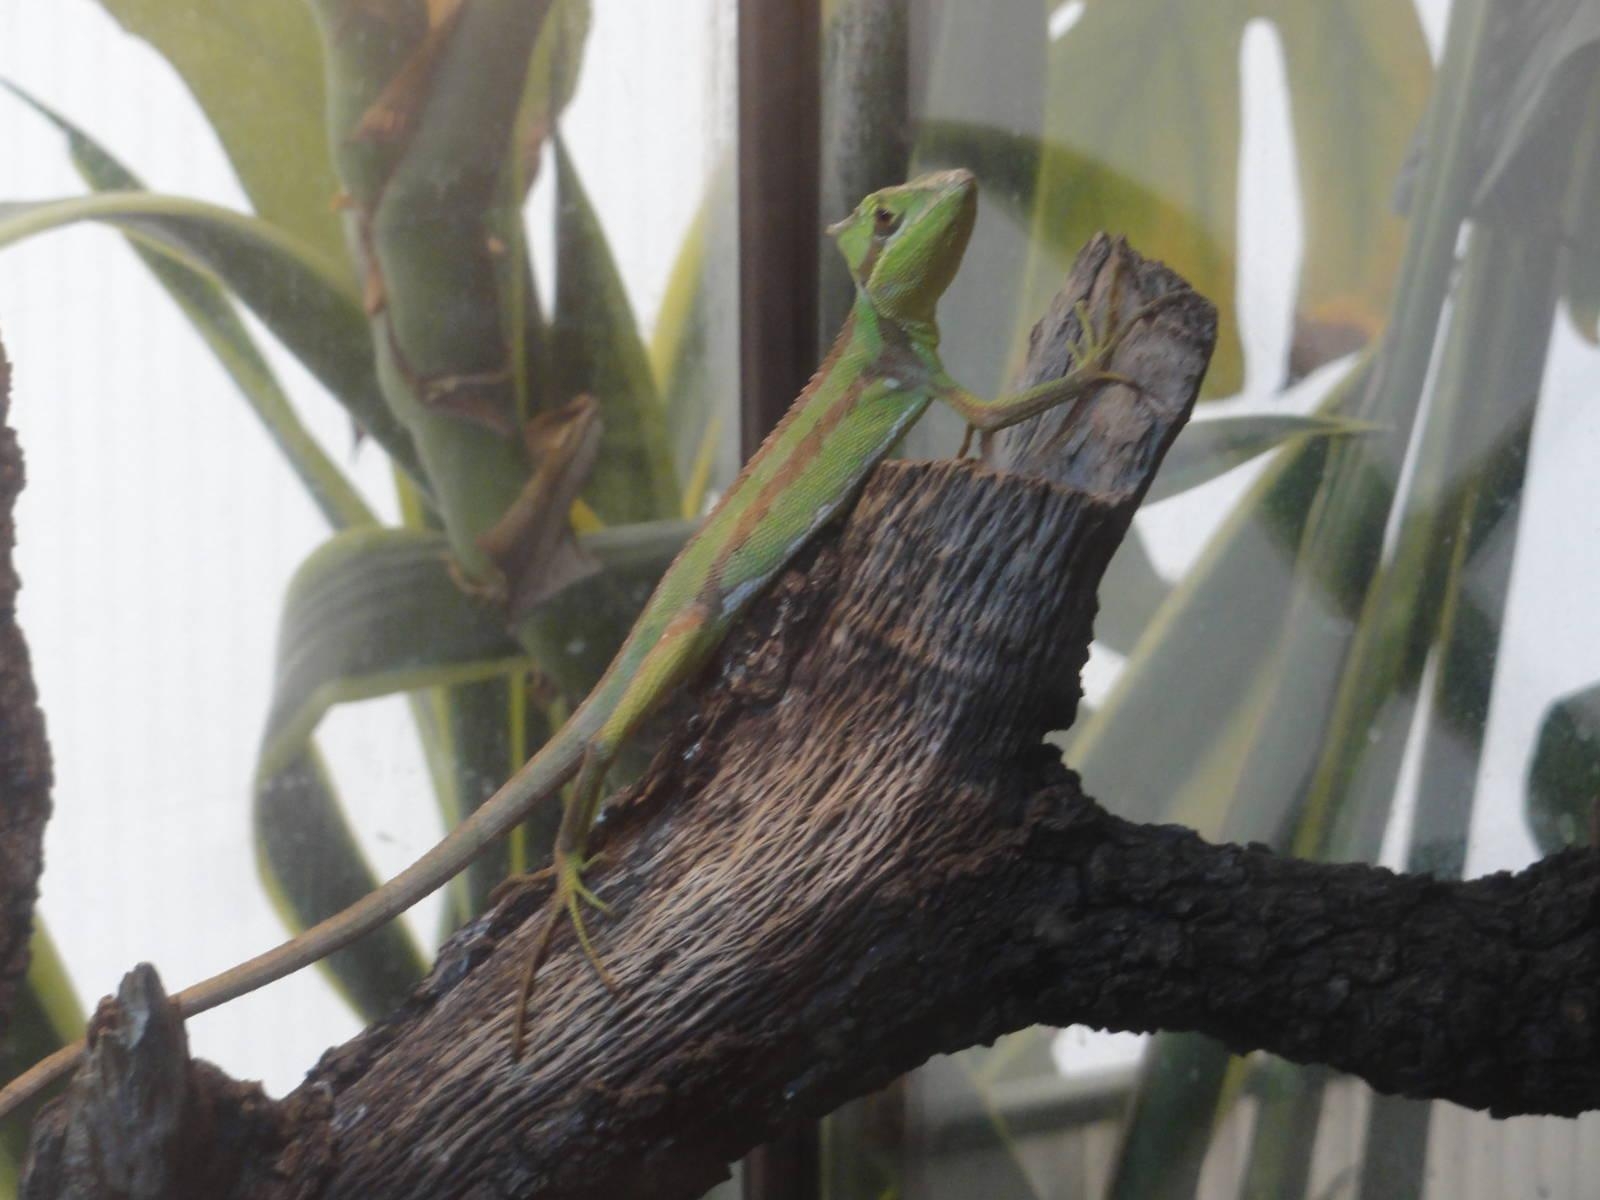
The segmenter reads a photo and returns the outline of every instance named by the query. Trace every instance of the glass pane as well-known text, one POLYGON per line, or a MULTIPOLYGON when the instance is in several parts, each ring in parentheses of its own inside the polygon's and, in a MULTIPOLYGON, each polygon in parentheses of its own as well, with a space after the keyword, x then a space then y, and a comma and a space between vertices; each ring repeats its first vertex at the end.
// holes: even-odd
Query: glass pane
MULTIPOLYGON (((1470 0, 1295 2, 1233 8, 1174 0, 910 6, 861 0, 829 8, 824 195, 851 196, 922 170, 964 165, 981 180, 980 219, 960 275, 940 308, 941 352, 953 375, 978 392, 999 390, 1080 245, 1102 227, 1175 268, 1219 306, 1221 335, 1194 424, 1246 415, 1336 415, 1372 423, 1357 435, 1263 440, 1244 466, 1189 450, 1170 497, 1148 503, 1106 580, 1080 718, 1059 740, 1091 796, 1132 819, 1186 822, 1213 839, 1267 842, 1285 853, 1459 876, 1524 866, 1544 852, 1594 839, 1600 780, 1600 640, 1587 616, 1600 596, 1600 543, 1586 514, 1600 429, 1593 404, 1600 78, 1592 20, 1470 0)), ((929 1065, 896 1091, 832 1117, 827 1137, 829 1197, 1504 1196, 1584 1194, 1596 1119, 1496 1121, 1452 1107, 1376 1098, 1362 1083, 1257 1055, 1240 1061, 1201 1037, 1113 1035, 1033 1029, 929 1065)), ((907 439, 908 454, 949 456, 960 442, 960 423, 937 412, 907 439)), ((822 306, 837 321, 849 288, 836 274, 822 306)))
MULTIPOLYGON (((0 333, 15 369, 13 414, 31 474, 19 517, 23 612, 56 757, 57 786, 41 909, 79 995, 92 1002, 139 959, 155 961, 172 991, 268 947, 408 864, 520 764, 591 685, 654 578, 736 466, 736 240, 706 234, 732 225, 733 13, 725 0, 654 6, 197 2, 179 5, 0 5, 0 75, 22 91, 0 94, 0 139, 9 149, 0 200, 68 201, 0 215, 0 333), (592 462, 584 450, 582 395, 595 397, 601 430, 592 462), (153 216, 131 248, 117 221, 134 209, 153 216), (148 197, 84 201, 88 192, 143 187, 148 197)), ((281 1094, 324 1052, 392 1003, 504 874, 547 854, 553 804, 519 838, 328 976, 310 971, 191 1023, 194 1051, 281 1094)), ((69 1033, 83 1015, 54 1004, 69 1033)))

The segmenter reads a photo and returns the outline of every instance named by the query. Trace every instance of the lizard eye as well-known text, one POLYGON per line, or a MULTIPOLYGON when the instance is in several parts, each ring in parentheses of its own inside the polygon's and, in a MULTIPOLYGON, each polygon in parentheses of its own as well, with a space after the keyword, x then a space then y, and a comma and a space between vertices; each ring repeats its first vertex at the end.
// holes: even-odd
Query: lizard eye
POLYGON ((880 206, 875 212, 874 217, 875 233, 882 237, 894 232, 900 222, 898 216, 888 209, 880 206))

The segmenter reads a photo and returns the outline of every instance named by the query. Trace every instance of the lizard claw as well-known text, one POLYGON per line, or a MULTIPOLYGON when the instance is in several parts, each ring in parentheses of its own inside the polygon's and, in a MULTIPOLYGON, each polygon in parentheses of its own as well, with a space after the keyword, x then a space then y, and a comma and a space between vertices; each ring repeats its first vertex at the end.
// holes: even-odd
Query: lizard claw
MULTIPOLYGON (((1078 334, 1068 342, 1074 367, 1092 367, 1105 364, 1127 335, 1141 322, 1176 300, 1183 294, 1180 289, 1166 292, 1141 305, 1125 318, 1119 319, 1114 316, 1120 306, 1124 268, 1119 258, 1116 263, 1105 306, 1111 316, 1104 331, 1098 327, 1090 314, 1087 298, 1078 300, 1073 307, 1078 320, 1078 334)), ((1104 381, 1137 386, 1126 378, 1102 373, 1104 381)))
POLYGON ((489 893, 486 903, 488 908, 494 908, 514 893, 523 889, 543 884, 554 872, 554 866, 550 865, 533 872, 521 872, 509 875, 498 883, 489 893))
POLYGON ((597 863, 601 856, 597 855, 585 860, 578 855, 558 851, 556 863, 545 871, 554 870, 557 882, 547 906, 543 924, 523 976, 515 1006, 511 1049, 513 1061, 520 1060, 525 1040, 527 1007, 540 970, 548 957, 554 936, 564 914, 570 922, 580 948, 603 985, 613 994, 621 993, 620 984, 604 965, 590 938, 583 916, 582 905, 587 904, 603 914, 611 914, 611 906, 602 900, 583 882, 582 872, 597 863))

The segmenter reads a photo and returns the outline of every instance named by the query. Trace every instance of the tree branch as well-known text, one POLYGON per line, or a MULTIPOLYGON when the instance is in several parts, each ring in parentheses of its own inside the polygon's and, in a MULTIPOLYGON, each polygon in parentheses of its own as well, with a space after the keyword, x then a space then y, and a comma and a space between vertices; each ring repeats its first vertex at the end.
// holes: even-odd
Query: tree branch
POLYGON ((11 366, 0 346, 0 1034, 7 1033, 26 976, 45 825, 49 815, 53 772, 43 716, 39 709, 27 645, 15 616, 20 581, 11 559, 15 540, 14 510, 25 480, 21 449, 9 424, 11 366))
MULTIPOLYGON (((1073 719, 1101 573, 1193 401, 1215 331, 1211 306, 1189 293, 1124 342, 1114 366, 1142 388, 1115 388, 1010 440, 1011 473, 968 463, 889 464, 876 471, 847 521, 822 535, 737 630, 644 778, 614 803, 602 831, 605 864, 590 879, 616 912, 594 924, 599 952, 623 986, 610 996, 563 930, 533 1002, 529 1052, 519 1064, 508 1056, 510 1009, 548 891, 528 886, 451 940, 409 1006, 328 1055, 281 1106, 246 1097, 208 1072, 186 1073, 235 1159, 236 1185, 222 1189, 201 1145, 153 1147, 175 1195, 337 1197, 694 1197, 722 1176, 726 1164, 795 1120, 814 1117, 926 1060, 1037 1022, 1203 1030, 1235 1047, 1331 1063, 1382 1086, 1507 1112, 1573 1112, 1599 1104, 1600 854, 1571 852, 1517 875, 1454 884, 1278 858, 1259 848, 1209 845, 1183 828, 1132 825, 1098 809, 1041 739, 1073 719)), ((1087 249, 1034 346, 1034 373, 1060 367, 1074 299, 1131 307, 1181 282, 1103 238, 1087 249), (1104 266, 1119 258, 1129 268, 1119 297, 1104 266)), ((84 1081, 36 1138, 38 1196, 55 1196, 74 1175, 73 1129, 130 1090, 127 1069, 102 1076, 96 1101, 84 1081)), ((137 1065, 127 1040, 151 1023, 109 1013, 94 1054, 137 1065)))

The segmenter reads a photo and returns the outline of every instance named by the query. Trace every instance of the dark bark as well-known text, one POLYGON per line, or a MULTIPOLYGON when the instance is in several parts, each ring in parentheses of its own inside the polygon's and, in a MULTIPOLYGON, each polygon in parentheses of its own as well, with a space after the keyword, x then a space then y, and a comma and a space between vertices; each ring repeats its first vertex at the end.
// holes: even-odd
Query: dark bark
POLYGON ((50 809, 52 766, 42 713, 39 709, 27 645, 17 621, 16 604, 20 582, 11 559, 15 538, 14 508, 25 481, 21 450, 8 423, 10 396, 10 366, 0 346, 0 1036, 7 1032, 28 967, 34 905, 42 862, 42 837, 50 809))
MULTIPOLYGON (((1210 305, 1188 294, 1130 337, 1114 364, 1144 389, 1114 388, 1012 441, 1010 474, 969 463, 889 464, 876 472, 846 522, 822 535, 746 619, 691 698, 692 711, 639 783, 616 801, 602 832, 606 862, 591 879, 616 912, 595 921, 598 949, 623 986, 611 997, 562 931, 534 999, 528 1053, 520 1064, 508 1056, 509 1011, 547 892, 529 886, 453 938, 408 1007, 327 1056, 281 1106, 192 1071, 176 1108, 204 1097, 213 1142, 252 1150, 229 1160, 242 1182, 225 1188, 201 1149, 143 1151, 184 1167, 166 1194, 281 1197, 695 1197, 748 1149, 926 1060, 1034 1023, 1203 1030, 1232 1046, 1333 1064, 1384 1087, 1507 1112, 1574 1112, 1600 1104, 1600 854, 1569 852, 1523 872, 1460 884, 1279 858, 1261 848, 1211 845, 1181 827, 1132 825, 1099 809, 1040 739, 1073 719, 1100 577, 1166 447, 1188 415, 1214 334, 1210 305)), ((34 1197, 56 1196, 97 1167, 74 1159, 72 1130, 90 1103, 82 1089, 38 1129, 34 1197)), ((1118 247, 1101 240, 1090 246, 1033 346, 1037 374, 1074 324, 1069 301, 1088 292, 1105 303, 1118 247)), ((1122 307, 1179 284, 1160 267, 1131 260, 1122 307)), ((142 1022, 116 1019, 99 1040, 116 1057, 142 1022)))

